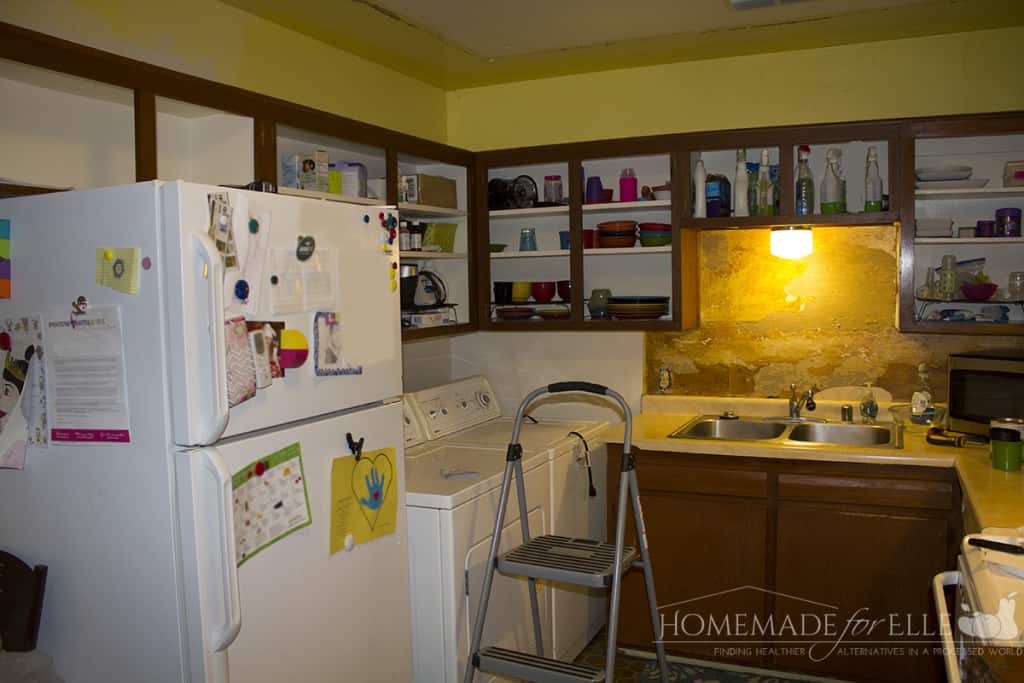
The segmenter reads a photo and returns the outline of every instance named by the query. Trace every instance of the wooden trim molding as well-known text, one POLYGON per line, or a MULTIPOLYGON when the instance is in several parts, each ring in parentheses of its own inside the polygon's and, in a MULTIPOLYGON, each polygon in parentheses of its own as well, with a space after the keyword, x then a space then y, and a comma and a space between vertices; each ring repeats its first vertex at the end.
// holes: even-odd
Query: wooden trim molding
POLYGON ((134 135, 135 169, 136 181, 140 182, 158 179, 157 137, 156 97, 152 91, 136 89, 134 93, 134 135))

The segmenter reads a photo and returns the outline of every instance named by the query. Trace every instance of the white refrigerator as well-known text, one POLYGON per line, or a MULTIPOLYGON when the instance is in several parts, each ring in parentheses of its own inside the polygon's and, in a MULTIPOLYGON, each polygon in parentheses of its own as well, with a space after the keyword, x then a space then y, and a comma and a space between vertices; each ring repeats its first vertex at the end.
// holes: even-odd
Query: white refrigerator
MULTIPOLYGON (((0 469, 0 549, 49 568, 38 648, 52 657, 58 674, 69 682, 145 681, 150 682, 411 681, 407 532, 405 510, 397 260, 386 246, 392 213, 385 209, 182 183, 151 183, 0 201, 0 219, 10 220, 11 298, 0 300, 0 321, 42 315, 49 443, 28 445, 23 469, 0 469), (91 406, 67 409, 74 401, 46 324, 116 310, 120 320, 128 434, 100 444, 74 430, 89 419, 91 406), (289 533, 237 562, 250 520, 264 519, 256 497, 249 511, 246 485, 263 458, 298 443, 302 468, 269 470, 305 487, 310 523, 289 533), (393 465, 374 474, 375 495, 398 507, 388 533, 367 541, 344 533, 355 512, 340 509, 374 490, 363 469, 353 468, 346 486, 332 485, 332 468, 338 458, 352 458, 349 435, 368 452, 393 448, 393 465), (237 345, 228 351, 238 318, 267 322, 264 348, 246 360, 237 345), (346 543, 332 549, 333 522, 346 543), (302 359, 302 337, 309 344, 306 362, 275 372, 302 359), (251 395, 251 373, 264 385, 251 395), (267 383, 267 363, 277 375, 267 383)), ((117 356, 116 348, 95 353, 117 356)))

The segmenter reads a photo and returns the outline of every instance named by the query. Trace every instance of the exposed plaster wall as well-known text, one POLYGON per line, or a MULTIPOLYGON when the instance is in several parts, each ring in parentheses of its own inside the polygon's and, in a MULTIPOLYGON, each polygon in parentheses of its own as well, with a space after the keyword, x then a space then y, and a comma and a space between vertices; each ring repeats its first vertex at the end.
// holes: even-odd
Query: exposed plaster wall
POLYGON ((741 396, 777 396, 793 382, 802 388, 856 385, 869 381, 892 391, 896 399, 909 399, 919 362, 927 363, 937 393, 944 397, 946 356, 952 352, 1001 348, 1024 350, 1024 338, 902 334, 896 328, 897 232, 893 226, 814 229, 814 254, 802 260, 788 261, 769 256, 768 230, 704 231, 701 246, 701 328, 683 333, 649 333, 646 338, 646 392, 656 393, 659 367, 667 367, 674 373, 674 385, 668 393, 741 396))

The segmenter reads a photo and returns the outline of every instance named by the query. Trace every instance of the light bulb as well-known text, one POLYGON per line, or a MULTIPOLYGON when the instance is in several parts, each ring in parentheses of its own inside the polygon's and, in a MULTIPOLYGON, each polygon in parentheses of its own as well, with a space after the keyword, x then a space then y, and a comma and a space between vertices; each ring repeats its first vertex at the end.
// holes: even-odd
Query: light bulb
POLYGON ((813 242, 812 231, 809 226, 789 226, 785 227, 772 227, 770 237, 770 253, 775 256, 787 259, 798 259, 810 255, 813 250, 813 242))

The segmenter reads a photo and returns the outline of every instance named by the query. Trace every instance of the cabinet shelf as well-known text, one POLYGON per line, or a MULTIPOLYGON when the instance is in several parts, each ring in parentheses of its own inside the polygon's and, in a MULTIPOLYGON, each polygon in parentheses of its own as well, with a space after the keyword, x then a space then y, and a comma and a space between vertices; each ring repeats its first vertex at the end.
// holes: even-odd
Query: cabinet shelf
MULTIPOLYGON (((646 255, 672 252, 672 245, 667 246, 651 247, 605 248, 589 248, 584 250, 585 255, 646 255)), ((506 259, 511 258, 540 258, 566 256, 570 254, 570 250, 547 250, 545 251, 510 252, 498 252, 490 254, 492 258, 506 259)))
POLYGON ((409 328, 403 328, 401 332, 403 342, 431 338, 435 337, 469 333, 473 331, 473 326, 469 321, 431 327, 409 328))
POLYGON ((403 216, 415 218, 420 217, 450 217, 454 218, 467 216, 464 210, 445 207, 400 202, 398 206, 399 211, 403 216))
POLYGON ((1024 197, 1024 187, 994 187, 992 188, 960 189, 937 189, 925 190, 919 189, 915 190, 915 199, 922 200, 946 200, 969 199, 990 199, 1024 197))
POLYGON ((322 200, 369 206, 384 206, 388 203, 382 200, 363 197, 343 195, 288 187, 278 186, 278 193, 283 195, 322 200))
POLYGON ((519 251, 509 252, 495 252, 490 254, 492 259, 530 258, 540 258, 566 256, 570 254, 569 250, 539 250, 537 251, 527 251, 523 252, 519 251))
POLYGON ((559 205, 557 206, 549 206, 514 209, 493 210, 488 213, 491 219, 511 217, 533 216, 556 215, 563 214, 567 215, 570 208, 566 205, 559 205))
POLYGON ((829 227, 893 224, 899 220, 897 213, 891 212, 853 213, 820 215, 785 216, 781 215, 763 216, 695 218, 684 219, 684 225, 691 228, 708 229, 739 228, 759 228, 775 226, 806 225, 829 227))
POLYGON ((1024 237, 983 237, 963 238, 941 237, 916 237, 914 240, 915 245, 946 245, 951 246, 969 244, 1012 244, 1019 245, 1024 244, 1024 237))
POLYGON ((404 261, 450 260, 466 259, 468 254, 459 252, 442 252, 420 251, 400 251, 400 259, 404 261))
POLYGON ((639 210, 669 210, 671 207, 671 200, 649 200, 645 201, 623 202, 615 202, 588 204, 583 204, 582 209, 583 213, 617 212, 639 210))

